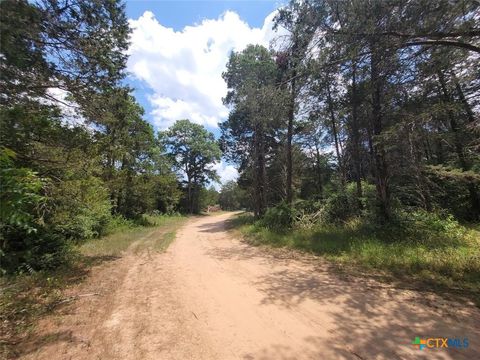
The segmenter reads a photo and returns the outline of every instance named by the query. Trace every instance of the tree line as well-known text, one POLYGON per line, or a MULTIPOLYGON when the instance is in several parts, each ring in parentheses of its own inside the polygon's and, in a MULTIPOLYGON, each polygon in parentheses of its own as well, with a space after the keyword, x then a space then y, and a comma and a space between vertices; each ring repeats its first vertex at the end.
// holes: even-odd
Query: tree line
POLYGON ((229 88, 224 102, 230 109, 229 118, 221 124, 221 146, 227 158, 237 163, 240 171, 239 186, 246 191, 253 204, 252 208, 257 218, 263 217, 269 208, 278 206, 320 208, 328 206, 333 222, 353 216, 367 216, 379 225, 393 222, 400 216, 416 209, 441 214, 452 214, 461 221, 478 221, 480 217, 480 159, 479 155, 480 53, 479 3, 475 1, 349 1, 306 0, 294 1, 279 9, 274 21, 279 35, 270 48, 252 44, 244 50, 232 53, 223 76, 229 88))
POLYGON ((221 134, 219 141, 202 126, 181 119, 166 131, 154 132, 126 81, 126 64, 130 30, 122 1, 70 0, 7 0, 0 2, 0 271, 25 271, 56 267, 67 260, 71 243, 103 235, 122 222, 140 221, 144 213, 199 212, 204 206, 219 203, 225 210, 244 208, 273 223, 291 223, 293 211, 318 215, 334 223, 357 217, 383 226, 420 211, 442 217, 452 216, 461 221, 479 221, 480 211, 479 188, 480 183, 479 134, 480 85, 479 4, 475 1, 340 1, 314 0, 293 1, 279 9, 274 21, 278 36, 269 49, 255 44, 230 55, 223 77, 229 89, 223 101, 230 110, 228 118, 220 124, 221 134), (207 186, 219 179, 212 165, 223 157, 239 166, 239 181, 226 183, 220 193, 207 186))
POLYGON ((0 271, 25 271, 53 268, 65 261, 72 243, 103 235, 125 221, 140 221, 143 213, 199 212, 204 205, 218 201, 205 186, 217 176, 211 165, 220 159, 221 152, 213 136, 201 126, 185 120, 179 121, 169 129, 156 134, 153 128, 143 117, 144 111, 134 98, 132 90, 126 83, 126 64, 130 30, 122 1, 22 0, 7 0, 0 3, 1 28, 0 93, 0 173, 1 177, 0 226, 0 271))

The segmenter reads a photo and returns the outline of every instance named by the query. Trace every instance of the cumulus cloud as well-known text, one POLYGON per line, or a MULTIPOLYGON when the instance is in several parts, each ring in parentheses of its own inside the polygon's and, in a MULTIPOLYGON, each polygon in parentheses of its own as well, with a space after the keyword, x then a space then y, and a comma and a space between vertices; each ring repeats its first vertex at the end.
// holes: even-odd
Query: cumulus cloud
POLYGON ((216 129, 218 122, 226 117, 228 113, 222 102, 227 90, 226 85, 221 76, 231 51, 240 51, 250 44, 261 44, 267 47, 276 34, 272 29, 274 12, 267 16, 262 28, 252 28, 234 12, 227 11, 217 19, 207 19, 196 25, 186 27, 180 31, 175 31, 160 24, 152 12, 147 11, 136 20, 130 20, 130 25, 133 29, 129 54, 128 68, 135 78, 146 83, 153 93, 148 98, 153 110, 150 115, 157 129, 165 129, 178 119, 187 118, 197 123, 216 129))
MULTIPOLYGON (((221 162, 217 162, 211 167, 216 171, 220 178, 220 183, 224 184, 229 181, 237 179, 239 175, 237 169, 232 165, 226 163, 226 162, 222 161, 221 162)), ((220 184, 214 184, 213 184, 216 189, 220 191, 220 184)))

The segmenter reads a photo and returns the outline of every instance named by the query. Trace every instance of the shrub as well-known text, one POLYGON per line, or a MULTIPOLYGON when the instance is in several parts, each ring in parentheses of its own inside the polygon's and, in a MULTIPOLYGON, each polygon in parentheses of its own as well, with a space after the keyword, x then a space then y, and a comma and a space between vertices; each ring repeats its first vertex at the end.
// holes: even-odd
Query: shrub
POLYGON ((37 176, 37 174, 29 169, 15 167, 14 163, 15 153, 3 147, 0 151, 0 182, 1 186, 0 207, 0 272, 30 271, 56 267, 67 259, 69 252, 69 246, 62 235, 51 232, 45 225, 42 216, 42 211, 45 206, 45 197, 41 195, 45 182, 37 176))
POLYGON ((48 221, 52 224, 55 231, 62 234, 67 238, 77 240, 92 238, 105 234, 107 231, 107 226, 111 219, 111 208, 109 194, 103 183, 100 179, 94 177, 90 177, 85 179, 74 179, 60 182, 51 189, 50 202, 53 210, 48 221))
POLYGON ((120 229, 125 229, 134 228, 136 225, 134 220, 124 218, 123 216, 119 215, 115 215, 110 217, 109 221, 106 225, 103 231, 103 235, 107 235, 112 233, 120 229))
POLYGON ((362 181, 362 197, 358 200, 356 193, 356 183, 348 183, 343 192, 336 192, 327 199, 323 208, 321 221, 325 223, 337 224, 346 222, 350 219, 360 216, 367 218, 371 218, 375 216, 376 210, 375 186, 362 181))
POLYGON ((466 232, 466 228, 460 225, 451 214, 439 212, 430 212, 421 209, 417 209, 413 211, 401 213, 401 223, 404 230, 407 234, 408 238, 418 242, 419 241, 433 245, 451 245, 460 242, 465 236, 466 232))
POLYGON ((260 225, 270 229, 286 229, 292 227, 294 220, 295 210, 286 203, 283 202, 278 205, 267 210, 264 216, 260 221, 260 225))
POLYGON ((21 273, 44 270, 52 270, 63 264, 67 263, 71 258, 73 253, 71 244, 60 234, 51 232, 50 228, 38 227, 35 232, 28 233, 22 230, 12 229, 5 234, 9 241, 0 255, 1 270, 5 273, 19 272, 21 273))
POLYGON ((35 232, 37 227, 37 221, 40 216, 39 209, 43 206, 45 199, 40 193, 44 185, 44 181, 38 177, 36 173, 29 169, 25 168, 18 168, 14 166, 15 152, 5 148, 0 148, 0 238, 2 243, 7 241, 3 234, 14 229, 22 230, 28 233, 35 232))

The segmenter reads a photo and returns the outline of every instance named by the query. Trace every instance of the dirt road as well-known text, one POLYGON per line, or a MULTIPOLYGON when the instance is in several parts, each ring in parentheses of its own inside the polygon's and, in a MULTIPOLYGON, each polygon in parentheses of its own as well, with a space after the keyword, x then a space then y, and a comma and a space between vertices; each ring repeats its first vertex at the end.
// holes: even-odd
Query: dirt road
POLYGON ((177 233, 177 239, 165 253, 133 253, 95 270, 88 281, 74 292, 92 294, 98 292, 101 296, 85 296, 66 308, 53 319, 47 319, 41 326, 43 333, 25 352, 24 358, 35 359, 412 359, 474 359, 480 354, 480 311, 472 306, 447 302, 432 294, 397 289, 360 277, 346 278, 337 274, 323 261, 306 257, 293 259, 281 252, 269 252, 240 242, 225 231, 225 222, 230 214, 193 219, 177 233), (415 349, 411 343, 416 336, 434 337, 469 338, 468 349, 415 349))

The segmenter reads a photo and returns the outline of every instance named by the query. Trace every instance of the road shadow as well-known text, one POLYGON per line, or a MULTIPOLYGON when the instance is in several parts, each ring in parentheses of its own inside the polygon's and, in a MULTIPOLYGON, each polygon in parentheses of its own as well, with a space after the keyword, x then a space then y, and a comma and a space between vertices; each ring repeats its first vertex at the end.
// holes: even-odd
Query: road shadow
MULTIPOLYGON (((351 269, 346 270, 337 264, 330 263, 321 257, 281 248, 261 247, 252 246, 244 242, 236 242, 214 245, 205 253, 219 261, 253 261, 257 264, 266 265, 269 269, 258 276, 252 283, 262 296, 259 306, 277 305, 292 310, 300 307, 305 303, 317 302, 327 318, 335 320, 330 342, 321 337, 310 337, 301 340, 307 344, 301 358, 327 358, 320 349, 330 348, 335 354, 335 358, 346 359, 402 359, 414 357, 421 359, 474 359, 480 352, 480 346, 473 340, 480 338, 480 310, 472 305, 442 297, 428 288, 421 289, 421 284, 409 284, 405 281, 392 281, 382 275, 374 276, 351 269), (417 337, 439 337, 470 338, 470 346, 466 349, 428 349, 428 353, 413 348, 412 341, 417 337)), ((245 354, 244 359, 296 359, 298 355, 285 344, 275 344, 256 353, 245 354)))
POLYGON ((15 358, 34 353, 49 345, 59 342, 73 342, 77 341, 72 335, 71 331, 40 332, 35 327, 39 321, 53 315, 66 315, 71 309, 71 305, 75 303, 77 299, 68 295, 68 290, 80 286, 88 279, 94 267, 113 262, 121 257, 105 255, 95 256, 77 255, 76 261, 71 264, 60 267, 54 271, 36 274, 31 280, 25 279, 25 283, 13 283, 10 298, 15 305, 9 307, 8 316, 2 317, 6 325, 13 329, 20 329, 27 328, 34 331, 8 331, 0 335, 0 358, 15 358))
POLYGON ((225 231, 225 222, 221 220, 215 222, 199 225, 197 227, 199 232, 204 233, 220 233, 225 231))
MULTIPOLYGON (((431 297, 431 304, 423 298, 423 293, 407 292, 391 287, 386 287, 378 284, 358 281, 346 282, 333 274, 321 274, 310 268, 303 270, 292 268, 272 271, 266 275, 260 276, 254 284, 263 295, 260 305, 274 304, 289 309, 297 308, 307 301, 320 303, 324 316, 334 320, 331 339, 312 337, 304 338, 306 358, 323 358, 319 349, 331 348, 338 357, 347 359, 351 358, 368 359, 374 358, 403 359, 414 354, 416 358, 431 358, 438 358, 473 359, 480 349, 474 340, 480 338, 480 317, 477 309, 473 307, 466 308, 457 303, 443 302, 437 297, 431 297), (414 353, 412 342, 416 336, 425 337, 453 337, 470 339, 470 347, 466 349, 428 349, 430 354, 414 353)), ((255 359, 295 359, 289 348, 278 344, 269 348, 263 349, 261 353, 250 355, 255 359)), ((321 321, 323 314, 316 314, 321 321)))

